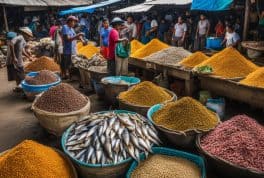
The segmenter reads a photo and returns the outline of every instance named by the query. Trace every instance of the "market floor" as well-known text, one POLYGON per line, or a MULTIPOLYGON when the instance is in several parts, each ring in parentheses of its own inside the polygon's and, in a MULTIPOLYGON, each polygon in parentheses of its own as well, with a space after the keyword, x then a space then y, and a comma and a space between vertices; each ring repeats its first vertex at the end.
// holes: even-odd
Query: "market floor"
MULTIPOLYGON (((51 146, 60 147, 60 139, 47 133, 39 124, 37 120, 34 116, 30 108, 32 103, 28 101, 20 95, 13 93, 12 90, 15 86, 15 82, 8 82, 7 79, 6 68, 2 68, 0 71, 0 152, 1 152, 10 148, 17 144, 26 139, 32 139, 51 146)), ((98 101, 96 95, 89 95, 92 103, 91 113, 92 112, 103 110, 106 108, 103 102, 98 101)), ((74 86, 78 87, 78 84, 73 83, 74 86)))

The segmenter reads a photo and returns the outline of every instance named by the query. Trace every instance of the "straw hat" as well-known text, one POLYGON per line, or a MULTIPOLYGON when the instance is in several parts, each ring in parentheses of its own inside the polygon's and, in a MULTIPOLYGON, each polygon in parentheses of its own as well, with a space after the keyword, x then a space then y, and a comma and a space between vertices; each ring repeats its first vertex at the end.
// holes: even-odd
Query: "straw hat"
POLYGON ((19 28, 20 31, 31 37, 33 37, 33 34, 30 28, 26 27, 23 27, 19 28))

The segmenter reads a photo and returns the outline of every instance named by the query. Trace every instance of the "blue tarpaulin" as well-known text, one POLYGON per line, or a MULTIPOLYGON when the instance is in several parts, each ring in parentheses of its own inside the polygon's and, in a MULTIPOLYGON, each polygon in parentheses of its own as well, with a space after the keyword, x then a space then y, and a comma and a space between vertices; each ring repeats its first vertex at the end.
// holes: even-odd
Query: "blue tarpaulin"
POLYGON ((199 10, 212 11, 216 11, 229 10, 231 5, 233 2, 233 0, 193 0, 191 8, 193 10, 199 10))
POLYGON ((77 13, 93 13, 97 7, 98 8, 102 7, 115 3, 122 1, 120 0, 108 0, 106 1, 105 1, 98 3, 88 6, 79 7, 73 8, 67 10, 61 11, 60 10, 59 15, 65 15, 77 13))

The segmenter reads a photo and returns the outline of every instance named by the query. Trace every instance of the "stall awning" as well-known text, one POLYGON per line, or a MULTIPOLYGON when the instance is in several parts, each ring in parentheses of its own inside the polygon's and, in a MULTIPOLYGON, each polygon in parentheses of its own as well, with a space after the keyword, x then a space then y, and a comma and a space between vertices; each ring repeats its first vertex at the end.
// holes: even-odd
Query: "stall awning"
POLYGON ((2 5, 19 6, 34 6, 36 7, 41 6, 45 7, 50 6, 56 7, 54 6, 77 6, 88 5, 92 4, 92 0, 0 0, 0 4, 2 5))
POLYGON ((212 11, 216 11, 229 10, 231 5, 233 2, 233 0, 193 0, 191 8, 193 10, 199 10, 212 11))
POLYGON ((120 0, 108 0, 106 1, 105 1, 98 3, 88 6, 80 7, 73 8, 66 10, 60 12, 59 15, 64 15, 78 13, 90 13, 92 12, 97 8, 103 7, 108 5, 116 3, 122 1, 120 0))
POLYGON ((146 12, 150 10, 154 5, 147 5, 143 3, 142 4, 138 4, 138 5, 131 6, 121 9, 114 11, 112 12, 117 13, 133 13, 146 12))
POLYGON ((154 0, 145 2, 145 4, 156 5, 187 5, 192 3, 192 0, 154 0))

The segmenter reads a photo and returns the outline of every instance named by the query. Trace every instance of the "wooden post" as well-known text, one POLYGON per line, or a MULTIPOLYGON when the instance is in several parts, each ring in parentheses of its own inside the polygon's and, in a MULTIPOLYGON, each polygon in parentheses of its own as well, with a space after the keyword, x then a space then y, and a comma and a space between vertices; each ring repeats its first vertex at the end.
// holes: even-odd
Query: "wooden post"
POLYGON ((247 38, 248 29, 249 23, 250 7, 250 0, 246 0, 245 3, 245 10, 244 23, 243 36, 243 40, 246 40, 247 38))
POLYGON ((6 32, 10 31, 9 30, 7 18, 5 6, 2 6, 3 10, 4 19, 5 27, 6 32))

